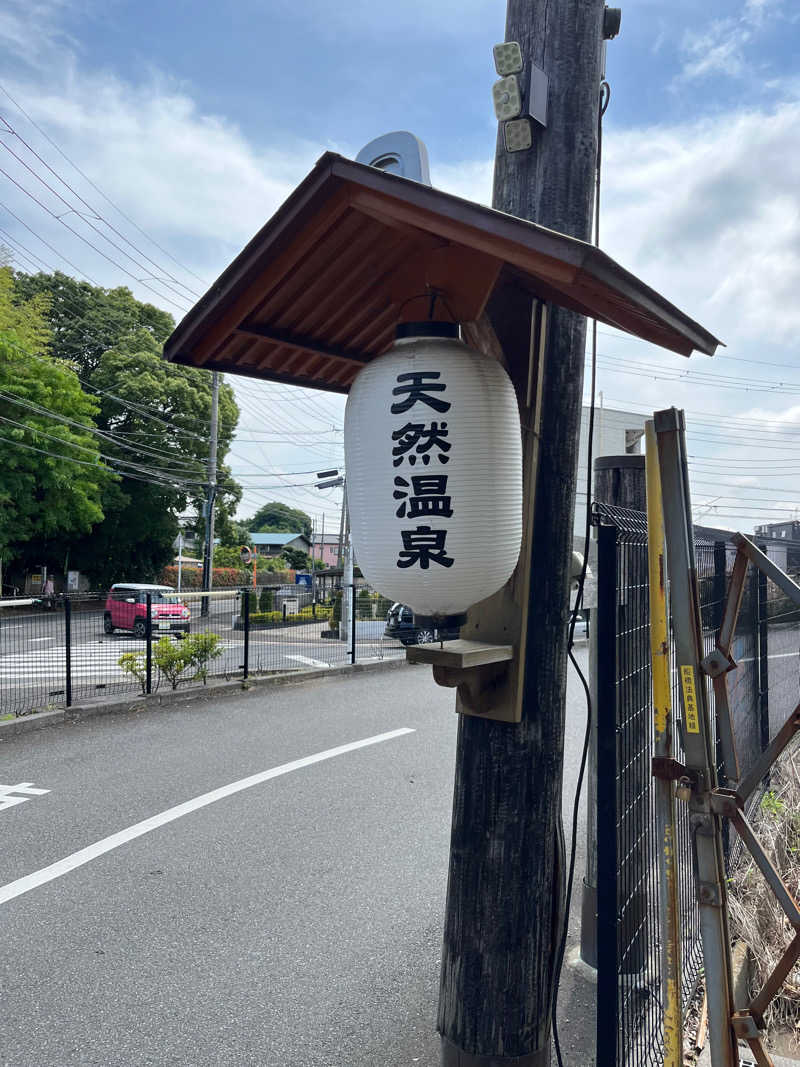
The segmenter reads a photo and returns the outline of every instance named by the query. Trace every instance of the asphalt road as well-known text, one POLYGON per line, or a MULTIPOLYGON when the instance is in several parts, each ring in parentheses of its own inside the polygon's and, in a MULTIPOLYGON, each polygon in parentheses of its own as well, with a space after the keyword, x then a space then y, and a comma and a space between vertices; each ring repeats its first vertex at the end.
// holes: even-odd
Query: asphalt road
MULTIPOLYGON (((439 1067, 435 1017, 447 863, 456 725, 452 692, 433 685, 428 668, 418 667, 354 676, 161 711, 120 714, 20 736, 1 748, 0 833, 0 906, 5 948, 0 965, 0 1062, 7 1067, 218 1065, 330 1067, 439 1067), (366 739, 370 745, 331 752, 366 739)), ((559 1011, 567 1064, 589 1064, 594 990, 574 969, 565 969, 559 1011)), ((566 741, 565 808, 571 806, 585 714, 576 677, 570 676, 566 741)))

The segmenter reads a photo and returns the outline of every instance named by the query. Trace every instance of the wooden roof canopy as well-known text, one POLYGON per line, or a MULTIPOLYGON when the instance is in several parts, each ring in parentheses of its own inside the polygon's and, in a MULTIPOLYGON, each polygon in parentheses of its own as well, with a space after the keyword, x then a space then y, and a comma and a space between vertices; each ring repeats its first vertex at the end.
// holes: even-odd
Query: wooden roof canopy
POLYGON ((180 364, 346 393, 362 365, 391 346, 398 322, 428 318, 430 290, 442 293, 436 315, 465 323, 477 321, 495 288, 509 283, 530 291, 533 296, 574 310, 688 357, 694 349, 712 355, 720 341, 593 245, 328 152, 181 322, 165 344, 165 358, 180 364))

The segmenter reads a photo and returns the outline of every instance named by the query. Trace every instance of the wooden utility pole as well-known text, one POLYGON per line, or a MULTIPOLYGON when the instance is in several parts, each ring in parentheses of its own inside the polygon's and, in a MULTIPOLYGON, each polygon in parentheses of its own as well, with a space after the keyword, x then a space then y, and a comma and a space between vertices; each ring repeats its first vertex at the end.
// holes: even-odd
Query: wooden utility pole
MULTIPOLYGON (((586 323, 581 315, 551 307, 538 371, 532 374, 531 299, 521 292, 487 308, 488 319, 515 384, 525 429, 525 538, 516 577, 530 573, 523 594, 528 617, 517 652, 525 667, 522 719, 517 725, 463 714, 459 723, 450 864, 438 1019, 444 1067, 545 1067, 549 1064, 554 967, 562 929, 565 856, 560 841, 568 604, 586 323)), ((501 124, 495 170, 493 207, 585 240, 590 239, 596 155, 604 12, 603 0, 509 0, 505 40, 520 42, 526 71, 533 61, 549 78, 547 129, 534 125, 532 149, 507 154, 501 124)))

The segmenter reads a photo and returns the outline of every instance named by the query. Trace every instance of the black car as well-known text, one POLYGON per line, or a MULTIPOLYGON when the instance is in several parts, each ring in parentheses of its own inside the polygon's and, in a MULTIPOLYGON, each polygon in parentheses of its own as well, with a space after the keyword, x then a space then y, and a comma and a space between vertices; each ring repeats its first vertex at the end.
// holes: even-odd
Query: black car
POLYGON ((404 645, 431 643, 438 640, 453 640, 459 637, 459 627, 437 628, 431 618, 422 616, 415 617, 410 607, 399 603, 393 603, 387 614, 387 622, 384 635, 398 640, 404 645))

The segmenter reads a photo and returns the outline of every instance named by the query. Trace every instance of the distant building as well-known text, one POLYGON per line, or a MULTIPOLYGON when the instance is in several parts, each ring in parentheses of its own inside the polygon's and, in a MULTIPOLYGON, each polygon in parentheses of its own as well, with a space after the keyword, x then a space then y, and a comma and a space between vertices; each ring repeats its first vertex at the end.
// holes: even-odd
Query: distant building
POLYGON ((338 567, 339 541, 339 534, 338 533, 325 533, 324 538, 324 542, 321 534, 315 537, 314 546, 314 559, 321 560, 325 567, 338 567))
POLYGON ((781 569, 793 572, 800 570, 800 520, 791 520, 781 522, 767 523, 755 527, 755 539, 762 538, 766 553, 781 569))
MULTIPOLYGON (((645 421, 653 415, 634 413, 596 405, 592 439, 592 460, 602 456, 641 454, 643 450, 641 443, 645 430, 645 421)), ((586 519, 586 487, 589 415, 589 405, 584 405, 581 414, 577 479, 577 495, 573 531, 576 550, 582 551, 586 519)))
POLYGON ((287 548, 296 549, 310 556, 311 548, 311 540, 301 532, 269 532, 263 533, 249 532, 249 542, 254 548, 256 555, 268 557, 277 557, 287 548))

